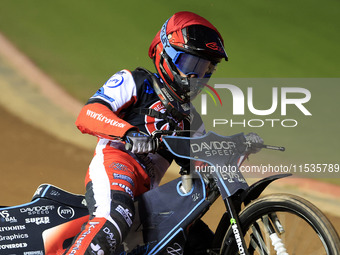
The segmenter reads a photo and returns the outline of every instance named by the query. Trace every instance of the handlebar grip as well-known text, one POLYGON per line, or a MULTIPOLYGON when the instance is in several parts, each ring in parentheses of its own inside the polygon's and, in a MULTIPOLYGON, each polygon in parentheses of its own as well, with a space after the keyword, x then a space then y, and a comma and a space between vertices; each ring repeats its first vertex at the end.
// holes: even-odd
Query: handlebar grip
MULTIPOLYGON (((160 143, 159 139, 155 138, 154 139, 154 150, 150 152, 155 153, 160 147, 161 143, 160 143)), ((132 151, 133 146, 132 141, 125 141, 125 150, 130 151, 132 151)))
POLYGON ((269 149, 283 151, 285 151, 285 147, 275 146, 268 145, 264 145, 264 148, 269 149))
POLYGON ((285 151, 285 147, 276 146, 261 144, 255 144, 255 147, 263 148, 268 149, 274 150, 285 151))

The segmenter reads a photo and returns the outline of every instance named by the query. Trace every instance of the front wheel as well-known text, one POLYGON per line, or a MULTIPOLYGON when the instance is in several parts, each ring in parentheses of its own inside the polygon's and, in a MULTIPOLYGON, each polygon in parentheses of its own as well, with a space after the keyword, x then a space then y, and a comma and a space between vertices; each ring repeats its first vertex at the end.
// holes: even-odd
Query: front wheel
MULTIPOLYGON (((300 254, 319 255, 340 255, 340 241, 337 233, 332 225, 319 209, 309 202, 297 196, 286 194, 273 194, 257 199, 245 207, 240 214, 240 223, 248 249, 249 254, 254 254, 265 255, 269 254, 286 255, 300 254)), ((231 228, 229 228, 222 243, 221 254, 228 255, 239 254, 231 228)))

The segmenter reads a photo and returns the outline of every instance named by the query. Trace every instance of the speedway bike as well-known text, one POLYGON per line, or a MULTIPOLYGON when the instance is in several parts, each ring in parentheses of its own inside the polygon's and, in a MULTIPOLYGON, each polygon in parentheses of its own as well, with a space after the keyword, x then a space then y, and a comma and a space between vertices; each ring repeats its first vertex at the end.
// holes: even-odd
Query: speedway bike
MULTIPOLYGON (((242 133, 231 136, 222 136, 210 131, 202 137, 192 138, 172 135, 164 130, 153 134, 155 139, 163 138, 161 144, 177 157, 188 159, 194 162, 190 168, 180 170, 180 177, 147 192, 135 199, 136 216, 128 236, 115 254, 218 254, 233 255, 237 254, 282 255, 293 254, 340 255, 340 242, 338 234, 327 218, 314 205, 302 198, 291 194, 274 194, 260 196, 270 183, 276 180, 287 177, 291 174, 280 174, 266 177, 249 186, 238 166, 253 145, 269 149, 285 150, 281 147, 248 143, 242 133), (225 211, 221 218, 212 240, 204 249, 198 248, 205 239, 199 238, 201 218, 217 199, 222 199, 225 205, 225 211), (187 249, 195 233, 199 242, 187 249)), ((81 227, 89 218, 84 195, 76 195, 49 184, 43 184, 38 187, 31 202, 16 206, 0 208, 0 255, 50 255, 61 254, 69 246, 81 227)), ((113 234, 107 233, 112 242, 115 240, 113 234)))

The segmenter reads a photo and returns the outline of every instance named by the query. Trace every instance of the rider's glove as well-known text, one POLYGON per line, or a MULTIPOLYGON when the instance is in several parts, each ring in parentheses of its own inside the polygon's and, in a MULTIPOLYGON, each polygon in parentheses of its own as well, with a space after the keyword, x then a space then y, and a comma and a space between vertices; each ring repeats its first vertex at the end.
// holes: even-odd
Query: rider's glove
POLYGON ((125 140, 127 145, 127 149, 134 153, 141 154, 145 153, 154 152, 157 150, 158 146, 158 140, 151 137, 143 133, 139 132, 135 130, 131 130, 126 133, 124 140, 125 140))
POLYGON ((256 153, 260 151, 264 142, 262 138, 258 135, 255 133, 252 132, 246 135, 245 135, 247 147, 248 152, 251 153, 256 153))

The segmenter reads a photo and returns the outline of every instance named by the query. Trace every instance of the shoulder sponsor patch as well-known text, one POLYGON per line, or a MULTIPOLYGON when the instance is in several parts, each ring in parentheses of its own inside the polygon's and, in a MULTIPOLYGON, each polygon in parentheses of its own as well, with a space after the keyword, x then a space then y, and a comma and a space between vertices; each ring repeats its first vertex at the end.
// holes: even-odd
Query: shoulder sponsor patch
POLYGON ((121 86, 124 82, 124 78, 121 72, 115 74, 103 85, 105 85, 110 88, 115 88, 121 86))

